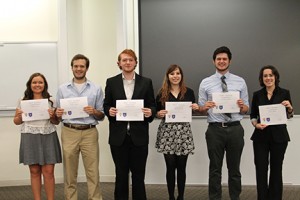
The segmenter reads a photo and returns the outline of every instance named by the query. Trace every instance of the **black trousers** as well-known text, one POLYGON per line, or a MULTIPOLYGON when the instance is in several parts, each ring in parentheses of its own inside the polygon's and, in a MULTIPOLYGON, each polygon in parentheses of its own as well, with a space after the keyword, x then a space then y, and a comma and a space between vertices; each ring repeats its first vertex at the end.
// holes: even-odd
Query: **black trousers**
POLYGON ((146 193, 144 180, 145 176, 146 163, 148 154, 148 145, 136 146, 133 144, 131 139, 129 135, 127 135, 124 142, 121 146, 116 146, 110 145, 112 155, 115 166, 116 177, 115 184, 115 193, 114 191, 115 200, 128 200, 129 196, 129 170, 132 175, 132 200, 146 200, 146 193))
POLYGON ((229 193, 231 200, 238 200, 241 192, 241 180, 240 165, 241 155, 243 150, 244 144, 244 131, 243 127, 239 124, 234 126, 223 127, 210 124, 206 132, 206 138, 209 160, 210 158, 209 169, 209 200, 222 200, 222 190, 221 186, 222 176, 222 172, 223 158, 226 151, 226 159, 228 171, 228 179, 229 193))
POLYGON ((257 200, 281 200, 282 198, 283 185, 282 176, 282 168, 284 157, 288 143, 287 142, 281 143, 276 143, 271 140, 263 143, 254 141, 253 143, 254 155, 254 159, 256 170, 257 194, 257 200), (268 176, 268 168, 270 164, 270 168, 269 179, 268 176))

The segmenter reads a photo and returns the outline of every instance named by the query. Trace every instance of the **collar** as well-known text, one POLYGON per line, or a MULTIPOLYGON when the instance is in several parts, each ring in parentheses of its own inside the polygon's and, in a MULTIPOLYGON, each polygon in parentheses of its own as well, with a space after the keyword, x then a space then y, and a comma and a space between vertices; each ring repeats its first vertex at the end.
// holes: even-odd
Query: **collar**
MULTIPOLYGON (((124 75, 125 74, 121 73, 122 75, 122 79, 125 80, 126 80, 124 75)), ((135 80, 136 74, 134 72, 133 79, 131 80, 135 80)))
MULTIPOLYGON (((74 81, 73 79, 69 82, 68 86, 73 86, 74 87, 75 86, 74 81)), ((91 81, 87 79, 86 80, 83 84, 88 85, 92 84, 91 83, 91 81)))
MULTIPOLYGON (((278 93, 278 91, 280 87, 279 86, 275 86, 275 88, 273 92, 273 95, 278 93)), ((266 96, 267 94, 267 90, 265 86, 264 85, 263 91, 266 96)))
POLYGON ((229 71, 224 74, 224 75, 220 73, 219 73, 217 70, 215 74, 219 79, 223 76, 225 76, 227 80, 230 76, 230 72, 229 71))

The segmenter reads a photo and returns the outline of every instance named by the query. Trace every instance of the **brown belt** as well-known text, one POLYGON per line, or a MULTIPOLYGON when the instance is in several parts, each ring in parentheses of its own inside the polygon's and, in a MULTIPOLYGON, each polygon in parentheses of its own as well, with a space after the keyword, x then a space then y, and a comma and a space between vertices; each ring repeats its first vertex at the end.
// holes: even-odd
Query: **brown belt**
POLYGON ((89 125, 79 124, 74 124, 64 123, 64 126, 70 128, 78 130, 86 130, 91 128, 95 128, 97 126, 93 125, 89 125))

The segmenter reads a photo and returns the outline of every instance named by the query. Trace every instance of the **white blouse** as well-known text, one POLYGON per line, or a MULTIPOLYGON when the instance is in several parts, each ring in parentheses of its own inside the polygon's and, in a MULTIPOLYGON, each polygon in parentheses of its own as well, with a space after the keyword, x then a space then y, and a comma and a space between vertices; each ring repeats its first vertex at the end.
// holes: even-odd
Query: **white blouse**
MULTIPOLYGON (((49 134, 54 132, 55 130, 56 132, 56 126, 50 122, 50 119, 45 119, 47 120, 40 120, 30 121, 26 121, 21 124, 21 133, 42 134, 49 134)), ((51 101, 53 102, 53 106, 55 109, 56 105, 55 100, 51 98, 51 101)), ((20 104, 21 100, 19 100, 18 105, 17 107, 20 108, 20 104)), ((51 108, 51 104, 49 101, 49 108, 51 108)))

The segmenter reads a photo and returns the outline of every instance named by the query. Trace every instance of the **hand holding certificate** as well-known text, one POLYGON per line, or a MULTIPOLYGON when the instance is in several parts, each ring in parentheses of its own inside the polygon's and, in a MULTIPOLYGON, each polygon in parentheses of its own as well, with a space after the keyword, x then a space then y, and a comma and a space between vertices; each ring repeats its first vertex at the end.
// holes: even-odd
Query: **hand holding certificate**
POLYGON ((144 101, 142 100, 116 100, 116 108, 118 111, 116 118, 117 121, 144 121, 144 115, 142 111, 142 109, 144 106, 144 101))
POLYGON ((238 99, 240 98, 239 93, 240 92, 222 92, 220 93, 212 93, 212 101, 215 102, 216 106, 213 109, 213 113, 239 113, 240 111, 240 109, 237 103, 238 99))
POLYGON ((286 108, 281 104, 271 104, 273 105, 269 105, 259 106, 259 111, 261 124, 270 125, 285 124, 287 123, 286 108))
POLYGON ((168 122, 191 122, 192 120, 192 107, 191 109, 192 102, 166 102, 166 109, 168 112, 165 117, 165 121, 168 122))
POLYGON ((23 112, 22 115, 22 120, 25 121, 29 121, 40 120, 49 119, 50 117, 48 111, 49 107, 48 103, 48 99, 40 99, 36 100, 27 100, 21 101, 20 105, 23 112))
POLYGON ((88 104, 87 97, 79 97, 75 98, 72 98, 60 99, 60 105, 64 110, 64 112, 62 116, 62 119, 66 119, 81 118, 87 117, 89 116, 84 110, 83 111, 84 107, 88 106, 88 104))

